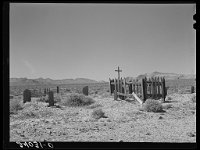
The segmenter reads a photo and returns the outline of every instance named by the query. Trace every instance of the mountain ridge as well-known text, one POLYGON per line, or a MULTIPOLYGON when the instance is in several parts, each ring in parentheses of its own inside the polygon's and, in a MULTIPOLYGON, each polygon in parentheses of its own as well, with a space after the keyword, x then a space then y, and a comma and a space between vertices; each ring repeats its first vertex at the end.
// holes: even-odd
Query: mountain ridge
POLYGON ((142 80, 140 79, 147 77, 145 78, 159 77, 163 77, 167 80, 183 79, 196 79, 196 74, 186 74, 170 73, 166 73, 155 71, 151 73, 147 73, 141 74, 135 77, 126 77, 129 79, 133 79, 142 80))
MULTIPOLYGON (((69 84, 81 84, 98 83, 106 83, 106 81, 102 80, 98 81, 86 78, 82 78, 68 79, 59 79, 41 78, 42 77, 34 79, 22 78, 10 78, 10 86, 25 85, 52 85, 69 84)), ((149 78, 156 77, 163 77, 167 80, 185 79, 196 79, 196 74, 187 74, 169 73, 164 73, 156 71, 155 71, 151 73, 147 73, 141 74, 135 77, 126 77, 127 80, 130 80, 135 79, 140 80, 145 77, 149 78)))
POLYGON ((46 78, 27 79, 29 78, 10 78, 10 86, 25 85, 53 85, 58 84, 56 85, 63 84, 79 84, 94 83, 98 83, 98 81, 90 79, 84 78, 68 79, 58 79, 54 80, 49 78, 44 79, 46 78))

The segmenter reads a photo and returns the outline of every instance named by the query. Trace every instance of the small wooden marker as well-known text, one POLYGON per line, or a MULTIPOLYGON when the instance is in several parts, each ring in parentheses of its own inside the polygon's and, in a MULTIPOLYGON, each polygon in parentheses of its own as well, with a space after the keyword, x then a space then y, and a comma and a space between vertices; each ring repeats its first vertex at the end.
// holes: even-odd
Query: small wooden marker
POLYGON ((84 95, 88 96, 88 86, 84 86, 86 87, 83 87, 82 91, 84 95))
POLYGON ((53 91, 49 91, 48 95, 49 97, 48 96, 49 106, 54 106, 54 96, 53 91))

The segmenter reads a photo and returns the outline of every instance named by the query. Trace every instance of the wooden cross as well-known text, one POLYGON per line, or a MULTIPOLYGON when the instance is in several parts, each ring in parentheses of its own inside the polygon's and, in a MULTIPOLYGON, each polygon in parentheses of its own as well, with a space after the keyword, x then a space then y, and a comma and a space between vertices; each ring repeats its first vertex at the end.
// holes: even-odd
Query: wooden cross
POLYGON ((114 70, 118 72, 118 80, 120 80, 120 72, 121 72, 123 71, 119 69, 119 65, 117 70, 114 70))

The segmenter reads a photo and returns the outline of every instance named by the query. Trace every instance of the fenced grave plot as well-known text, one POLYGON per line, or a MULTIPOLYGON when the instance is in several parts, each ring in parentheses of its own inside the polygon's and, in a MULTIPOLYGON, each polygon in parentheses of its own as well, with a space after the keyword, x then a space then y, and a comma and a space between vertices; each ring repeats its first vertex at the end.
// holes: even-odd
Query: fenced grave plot
POLYGON ((111 96, 114 92, 114 98, 116 101, 118 97, 119 98, 123 100, 129 97, 133 96, 136 98, 137 99, 136 97, 140 98, 144 103, 145 101, 145 100, 150 98, 157 99, 163 98, 165 101, 165 98, 167 94, 167 89, 165 86, 165 79, 163 78, 156 77, 154 78, 148 78, 150 79, 144 78, 140 81, 138 80, 134 80, 128 81, 124 78, 123 80, 122 77, 119 81, 119 79, 109 79, 110 92, 111 96), (137 96, 134 96, 136 93, 137 96))

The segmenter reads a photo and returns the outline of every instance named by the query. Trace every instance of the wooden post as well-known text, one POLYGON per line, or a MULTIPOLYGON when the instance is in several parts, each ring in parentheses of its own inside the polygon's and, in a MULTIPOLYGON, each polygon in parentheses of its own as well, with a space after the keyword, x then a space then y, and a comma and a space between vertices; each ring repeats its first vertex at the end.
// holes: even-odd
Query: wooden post
POLYGON ((158 81, 157 86, 158 94, 160 97, 160 81, 158 76, 158 81))
POLYGON ((152 98, 154 98, 154 80, 152 76, 151 81, 152 79, 151 86, 152 94, 152 98))
POLYGON ((152 96, 151 93, 152 95, 151 84, 151 80, 150 77, 148 82, 150 83, 148 83, 149 89, 150 98, 152 96))
POLYGON ((122 92, 120 90, 120 82, 119 84, 120 78, 120 72, 121 72, 123 71, 119 69, 119 65, 117 70, 114 71, 118 72, 118 92, 122 92))
POLYGON ((31 102, 31 91, 27 89, 25 89, 23 93, 23 103, 30 102, 31 102))
POLYGON ((118 84, 117 81, 118 81, 115 77, 115 89, 118 93, 118 84))
POLYGON ((126 94, 126 79, 124 77, 124 94, 126 94))
POLYGON ((132 94, 133 90, 132 89, 132 84, 133 86, 132 82, 130 85, 129 83, 129 94, 132 94))
POLYGON ((194 93, 194 86, 191 86, 191 94, 194 93))
POLYGON ((49 94, 48 100, 49 98, 49 106, 54 106, 54 98, 53 91, 49 91, 48 95, 49 94))
POLYGON ((162 78, 162 93, 163 101, 165 101, 165 95, 166 97, 165 90, 165 80, 166 79, 162 78))
POLYGON ((59 86, 57 86, 57 95, 59 92, 59 86))
POLYGON ((111 84, 111 79, 109 77, 109 85, 110 95, 112 95, 111 84))
POLYGON ((136 84, 136 95, 139 93, 138 88, 138 81, 136 84))
POLYGON ((117 100, 117 92, 115 88, 114 93, 114 100, 117 100))
POLYGON ((167 87, 165 87, 165 98, 167 95, 167 87))
POLYGON ((134 79, 132 84, 133 90, 134 94, 136 92, 135 87, 135 81, 134 79))
POLYGON ((154 87, 155 93, 155 98, 157 99, 158 98, 157 93, 157 78, 155 77, 154 87))
POLYGON ((121 77, 120 82, 120 91, 118 92, 122 93, 122 92, 123 82, 122 84, 123 80, 121 77))
POLYGON ((84 95, 88 96, 88 86, 84 86, 86 87, 83 87, 82 91, 84 95))
POLYGON ((144 102, 144 91, 143 93, 144 89, 143 86, 144 82, 144 79, 142 79, 141 82, 141 97, 144 102))
POLYGON ((142 94, 143 102, 147 101, 146 100, 146 88, 147 90, 146 84, 146 80, 144 79, 142 79, 142 94))

